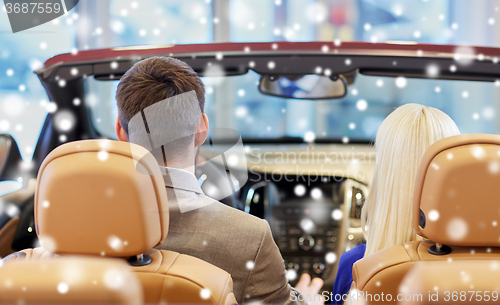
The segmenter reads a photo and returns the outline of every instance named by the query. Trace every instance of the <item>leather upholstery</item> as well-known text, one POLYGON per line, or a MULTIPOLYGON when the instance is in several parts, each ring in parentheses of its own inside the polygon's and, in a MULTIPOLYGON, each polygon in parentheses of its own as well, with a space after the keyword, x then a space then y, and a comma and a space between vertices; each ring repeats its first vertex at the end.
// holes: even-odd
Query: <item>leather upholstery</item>
MULTIPOLYGON (((177 304, 181 303, 198 304, 213 304, 228 305, 237 303, 233 293, 233 283, 230 275, 223 270, 195 257, 181 254, 171 251, 152 249, 145 253, 153 260, 150 264, 143 266, 135 266, 130 268, 135 272, 140 280, 143 290, 145 303, 166 303, 177 304), (207 291, 209 295, 204 295, 207 291)), ((13 262, 34 261, 51 261, 50 259, 58 256, 53 254, 42 248, 21 250, 8 256, 4 260, 5 265, 9 265, 13 262)))
POLYGON ((409 296, 401 303, 407 305, 422 304, 433 305, 448 304, 452 303, 459 304, 473 304, 496 303, 500 300, 500 261, 495 260, 491 261, 457 261, 445 264, 438 262, 417 263, 405 277, 399 288, 399 293, 409 296))
MULTIPOLYGON (((428 252, 428 248, 434 245, 433 241, 428 240, 424 241, 415 241, 381 250, 356 262, 353 267, 353 273, 354 287, 358 290, 374 295, 383 293, 390 294, 395 298, 398 292, 398 288, 402 280, 411 268, 422 262, 437 262, 440 264, 445 264, 463 262, 475 262, 479 260, 492 262, 500 260, 500 248, 488 247, 469 247, 451 246, 452 252, 447 255, 433 255, 428 252)), ((380 304, 384 302, 371 302, 367 299, 367 304, 380 304)), ((450 278, 446 277, 440 283, 446 282, 450 278)), ((478 286, 476 290, 481 290, 478 286)))
POLYGON ((37 234, 42 245, 52 252, 62 254, 84 254, 117 257, 133 256, 145 252, 164 241, 168 232, 168 203, 162 175, 155 159, 145 148, 130 143, 106 140, 88 140, 67 143, 56 148, 45 158, 39 170, 35 195, 35 218, 37 234))
POLYGON ((62 304, 74 303, 87 304, 91 303, 110 304, 142 304, 142 290, 138 278, 130 269, 126 262, 120 259, 81 257, 61 257, 40 262, 36 260, 23 260, 14 264, 9 263, 0 268, 0 303, 17 304, 53 304, 57 303, 62 304))
MULTIPOLYGON (((451 137, 436 142, 427 150, 420 165, 416 181, 413 204, 415 213, 414 226, 421 235, 429 240, 411 242, 381 250, 356 262, 353 267, 353 288, 371 295, 391 294, 394 300, 398 293, 398 288, 403 278, 415 264, 432 262, 432 266, 458 262, 457 266, 464 266, 476 264, 478 260, 492 262, 500 259, 500 232, 496 225, 496 221, 500 222, 500 216, 498 208, 498 200, 500 193, 500 135, 473 135, 469 134, 451 137), (437 242, 451 247, 451 253, 444 255, 433 255, 427 250, 437 242), (425 216, 425 226, 420 226, 419 214, 421 209, 425 216)), ((388 302, 378 301, 374 298, 365 298, 367 304, 383 304, 388 302)), ((441 277, 441 283, 453 284, 454 280, 447 276, 441 277)), ((483 287, 475 286, 474 290, 484 290, 483 287)), ((484 273, 485 277, 490 273, 484 273)))
POLYGON ((233 287, 231 276, 225 271, 200 259, 170 251, 150 249, 164 241, 168 230, 168 206, 163 177, 154 157, 144 148, 131 143, 105 140, 87 140, 68 143, 57 148, 47 156, 40 169, 35 197, 35 219, 38 235, 44 248, 27 249, 10 255, 4 259, 5 265, 27 260, 48 260, 58 255, 79 254, 119 257, 126 258, 140 254, 144 254, 151 258, 151 264, 139 267, 130 267, 136 272, 144 291, 144 303, 158 303, 235 304, 236 300, 232 292, 233 287))
POLYGON ((417 175, 414 196, 414 225, 419 235, 430 239, 438 243, 449 245, 472 246, 500 246, 500 214, 496 212, 498 208, 497 198, 500 198, 500 136, 484 134, 468 134, 446 138, 431 145, 424 155, 417 175), (426 217, 425 227, 419 226, 419 217, 421 209, 426 217))
POLYGON ((181 254, 171 251, 153 249, 146 253, 153 259, 153 263, 149 265, 140 267, 134 267, 144 287, 145 301, 147 303, 161 302, 173 304, 185 303, 198 304, 213 304, 228 305, 237 303, 233 292, 233 283, 230 275, 225 271, 197 258, 190 256, 181 254), (161 275, 165 278, 162 280, 158 279, 161 275), (209 292, 205 296, 203 292, 209 292))

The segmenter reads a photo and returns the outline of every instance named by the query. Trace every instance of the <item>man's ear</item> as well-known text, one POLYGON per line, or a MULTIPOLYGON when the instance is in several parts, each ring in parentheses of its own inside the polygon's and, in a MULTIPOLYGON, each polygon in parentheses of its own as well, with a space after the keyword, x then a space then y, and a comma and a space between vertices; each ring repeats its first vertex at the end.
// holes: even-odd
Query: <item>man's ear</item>
POLYGON ((125 131, 121 125, 119 121, 119 118, 117 114, 115 122, 115 133, 118 140, 121 141, 128 142, 128 137, 125 131))
POLYGON ((202 114, 202 117, 196 131, 194 143, 195 147, 199 147, 201 145, 205 142, 208 132, 209 128, 209 123, 208 118, 206 114, 202 114))

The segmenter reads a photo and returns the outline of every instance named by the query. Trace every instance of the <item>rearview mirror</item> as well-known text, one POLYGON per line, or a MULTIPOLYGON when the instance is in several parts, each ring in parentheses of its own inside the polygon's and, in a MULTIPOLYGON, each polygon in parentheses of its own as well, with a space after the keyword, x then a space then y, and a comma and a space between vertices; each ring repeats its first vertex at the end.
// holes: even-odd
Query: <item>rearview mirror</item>
POLYGON ((341 98, 345 96, 347 92, 347 82, 344 76, 340 75, 340 76, 331 77, 319 75, 283 75, 279 76, 267 75, 263 75, 260 80, 259 87, 259 91, 264 94, 269 95, 287 98, 302 99, 326 99, 341 98))

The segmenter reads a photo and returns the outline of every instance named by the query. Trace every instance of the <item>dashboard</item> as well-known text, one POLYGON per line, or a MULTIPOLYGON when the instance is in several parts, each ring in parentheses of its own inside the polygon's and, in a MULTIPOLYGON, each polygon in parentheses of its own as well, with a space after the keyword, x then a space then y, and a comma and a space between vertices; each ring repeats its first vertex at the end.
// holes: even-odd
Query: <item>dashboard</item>
MULTIPOLYGON (((360 184, 344 177, 328 176, 322 177, 290 175, 282 176, 279 180, 270 175, 259 175, 261 181, 249 183, 242 189, 245 212, 267 220, 270 225, 274 239, 284 259, 288 278, 291 284, 295 284, 302 273, 307 273, 314 277, 321 277, 329 285, 333 284, 339 259, 350 243, 360 243, 362 239, 360 227, 361 208, 365 199, 363 190, 355 185, 360 184), (352 232, 352 226, 356 226, 358 232, 352 232)), ((252 181, 252 173, 249 173, 249 181, 252 181)))
POLYGON ((200 150, 200 157, 211 161, 197 168, 197 175, 204 180, 202 188, 207 195, 210 189, 225 189, 234 191, 232 195, 217 200, 265 220, 269 223, 275 242, 279 249, 284 260, 287 276, 291 284, 295 285, 303 272, 324 279, 324 289, 329 290, 333 286, 340 258, 344 252, 364 242, 361 226, 361 210, 368 192, 368 186, 373 175, 375 158, 372 145, 290 145, 255 145, 245 147, 244 151, 235 152, 236 145, 228 150, 228 146, 214 145, 208 150, 200 150), (218 178, 213 179, 216 173, 211 167, 222 173, 218 178), (228 163, 232 160, 240 160, 229 167, 228 163), (331 162, 334 156, 339 156, 337 162, 331 162), (226 186, 221 188, 224 179, 226 186))

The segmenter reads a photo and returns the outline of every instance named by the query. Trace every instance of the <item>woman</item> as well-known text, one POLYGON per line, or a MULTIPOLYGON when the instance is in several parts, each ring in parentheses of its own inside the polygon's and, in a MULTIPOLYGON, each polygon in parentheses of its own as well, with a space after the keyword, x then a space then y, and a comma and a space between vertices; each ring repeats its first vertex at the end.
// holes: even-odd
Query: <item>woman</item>
POLYGON ((377 154, 374 174, 371 189, 362 211, 361 222, 367 245, 362 244, 344 253, 340 259, 338 271, 333 290, 334 297, 333 304, 342 304, 341 296, 348 293, 352 283, 352 266, 358 260, 379 250, 419 239, 412 225, 412 196, 417 170, 424 153, 429 146, 438 140, 451 136, 460 134, 459 129, 450 117, 438 109, 417 104, 406 104, 396 109, 383 121, 376 135, 375 148, 377 154))

